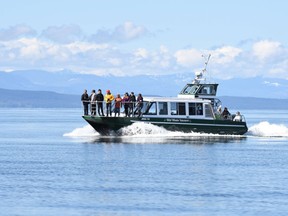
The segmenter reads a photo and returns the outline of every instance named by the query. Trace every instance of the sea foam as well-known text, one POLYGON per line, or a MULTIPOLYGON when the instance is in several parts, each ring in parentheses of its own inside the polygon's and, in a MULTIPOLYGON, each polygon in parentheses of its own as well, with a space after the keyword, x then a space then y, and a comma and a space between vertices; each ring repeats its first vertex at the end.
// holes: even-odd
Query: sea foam
POLYGON ((272 124, 266 121, 263 121, 249 128, 247 135, 257 136, 264 137, 288 137, 288 127, 283 124, 272 124))
POLYGON ((62 136, 71 137, 90 137, 99 136, 99 133, 95 131, 93 127, 89 125, 87 125, 80 128, 77 128, 72 131, 68 133, 66 133, 62 136))
MULTIPOLYGON (((117 134, 122 137, 184 137, 182 138, 189 137, 196 137, 203 136, 201 137, 230 136, 236 136, 234 135, 226 135, 198 133, 194 132, 187 133, 176 131, 169 131, 161 127, 151 124, 141 122, 137 122, 132 124, 117 131, 117 134)), ((271 137, 288 137, 288 127, 282 124, 272 124, 266 121, 254 125, 250 127, 248 131, 244 136, 271 137)), ((89 124, 80 128, 77 128, 70 132, 62 135, 68 137, 98 137, 101 135, 93 129, 89 124)))

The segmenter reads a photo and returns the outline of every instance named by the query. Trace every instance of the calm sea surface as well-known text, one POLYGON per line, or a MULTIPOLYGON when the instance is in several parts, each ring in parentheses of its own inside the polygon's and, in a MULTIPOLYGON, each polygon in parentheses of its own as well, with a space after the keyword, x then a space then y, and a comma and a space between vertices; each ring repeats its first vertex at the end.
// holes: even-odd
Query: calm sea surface
POLYGON ((70 215, 134 215, 271 215, 288 215, 288 111, 256 110, 242 110, 248 123, 249 131, 245 136, 223 136, 175 133, 165 131, 161 128, 139 124, 127 128, 121 137, 101 137, 81 119, 82 109, 2 109, 0 120, 0 215, 70 215))

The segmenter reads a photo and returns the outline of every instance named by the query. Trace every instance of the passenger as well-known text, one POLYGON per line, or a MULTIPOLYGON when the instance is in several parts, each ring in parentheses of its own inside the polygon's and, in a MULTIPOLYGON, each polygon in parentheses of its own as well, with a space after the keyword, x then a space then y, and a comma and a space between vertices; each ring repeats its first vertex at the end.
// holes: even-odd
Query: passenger
POLYGON ((117 113, 119 118, 120 115, 120 109, 122 106, 122 102, 121 104, 122 100, 120 96, 120 94, 117 94, 117 97, 115 99, 115 109, 114 110, 115 114, 115 118, 117 113))
POLYGON ((233 120, 234 121, 241 122, 242 121, 242 117, 239 111, 237 111, 235 116, 233 120))
POLYGON ((231 115, 227 108, 228 107, 225 107, 222 113, 223 114, 221 114, 224 119, 228 119, 230 116, 231 115))
POLYGON ((220 116, 222 113, 222 106, 220 105, 217 109, 217 112, 220 116))
POLYGON ((220 104, 217 109, 215 114, 217 119, 221 119, 222 117, 222 107, 220 104))
POLYGON ((89 102, 90 104, 89 100, 89 96, 86 89, 85 88, 84 92, 81 97, 81 100, 83 104, 84 110, 84 115, 88 115, 88 112, 89 102))
POLYGON ((112 101, 114 100, 114 96, 111 94, 110 90, 107 90, 106 93, 105 97, 106 107, 106 116, 110 115, 111 117, 112 113, 112 101))
POLYGON ((203 105, 204 104, 198 103, 196 109, 197 107, 197 115, 203 115, 203 105))
POLYGON ((125 93, 124 97, 122 99, 122 104, 124 104, 125 117, 128 117, 129 108, 129 104, 130 100, 128 93, 125 93))
POLYGON ((131 92, 130 97, 129 95, 130 100, 129 111, 129 116, 132 115, 133 115, 133 113, 136 101, 136 96, 135 98, 134 92, 131 92))
POLYGON ((142 114, 141 109, 142 111, 143 105, 143 98, 141 93, 139 93, 137 97, 137 109, 136 109, 138 112, 138 117, 142 114))
POLYGON ((98 115, 101 116, 104 116, 103 109, 103 105, 104 97, 102 93, 101 89, 98 89, 98 94, 97 92, 96 98, 98 109, 98 115), (100 111, 101 111, 101 115, 100 115, 100 111))
POLYGON ((95 90, 93 89, 90 96, 91 106, 91 115, 96 115, 96 97, 95 90))

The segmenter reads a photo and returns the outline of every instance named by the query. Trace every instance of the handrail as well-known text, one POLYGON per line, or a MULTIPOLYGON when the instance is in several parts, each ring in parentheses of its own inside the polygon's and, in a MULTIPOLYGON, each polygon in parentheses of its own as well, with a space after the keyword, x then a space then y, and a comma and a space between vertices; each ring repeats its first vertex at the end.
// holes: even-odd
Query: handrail
MULTIPOLYGON (((107 111, 106 106, 107 102, 103 101, 94 101, 84 100, 82 101, 83 105, 85 103, 90 104, 89 109, 90 114, 88 115, 91 115, 92 111, 92 106, 91 106, 92 104, 96 106, 94 107, 93 105, 93 108, 95 108, 94 113, 95 111, 97 116, 98 114, 99 116, 98 109, 99 106, 102 102, 103 112, 105 115, 107 111)), ((130 115, 128 116, 134 116, 139 115, 139 109, 140 107, 138 106, 139 102, 134 102, 128 101, 130 102, 121 102, 120 109, 124 107, 125 103, 126 104, 130 106, 128 108, 130 109, 128 114, 130 115)), ((115 101, 114 99, 111 103, 112 111, 112 116, 114 116, 115 106, 115 101)), ((120 116, 124 116, 124 110, 120 111, 120 116)), ((142 114, 142 111, 143 105, 140 110, 142 114)))

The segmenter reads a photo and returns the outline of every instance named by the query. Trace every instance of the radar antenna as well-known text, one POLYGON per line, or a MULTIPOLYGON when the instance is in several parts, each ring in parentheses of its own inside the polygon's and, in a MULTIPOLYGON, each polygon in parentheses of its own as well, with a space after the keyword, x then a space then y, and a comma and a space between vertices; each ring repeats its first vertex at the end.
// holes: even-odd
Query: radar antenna
POLYGON ((195 84, 201 83, 200 82, 200 81, 205 79, 202 78, 204 74, 207 70, 207 66, 211 56, 211 55, 210 53, 207 57, 204 55, 201 56, 205 59, 205 65, 201 72, 196 73, 196 75, 192 83, 195 84))

